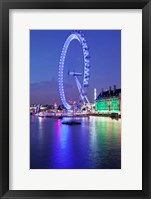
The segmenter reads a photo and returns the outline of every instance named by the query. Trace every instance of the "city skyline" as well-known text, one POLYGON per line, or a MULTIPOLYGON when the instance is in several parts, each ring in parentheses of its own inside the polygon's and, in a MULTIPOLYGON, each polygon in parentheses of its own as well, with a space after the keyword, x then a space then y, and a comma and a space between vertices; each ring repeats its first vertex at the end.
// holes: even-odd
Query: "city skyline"
MULTIPOLYGON (((30 103, 51 104, 55 103, 61 104, 58 87, 58 77, 59 63, 60 57, 64 42, 69 35, 72 30, 31 30, 30 33, 30 103)), ((81 32, 83 32, 87 41, 87 43, 90 49, 90 57, 91 55, 90 64, 91 65, 90 72, 90 76, 89 85, 87 93, 90 102, 93 102, 94 96, 94 88, 98 89, 97 90, 97 97, 102 89, 107 89, 111 86, 116 85, 118 89, 121 85, 121 30, 85 30, 81 32)), ((77 100, 78 94, 74 78, 67 75, 69 71, 83 72, 83 62, 82 49, 78 41, 74 40, 71 43, 67 52, 65 63, 64 74, 64 80, 65 94, 68 99, 73 100, 77 100)))

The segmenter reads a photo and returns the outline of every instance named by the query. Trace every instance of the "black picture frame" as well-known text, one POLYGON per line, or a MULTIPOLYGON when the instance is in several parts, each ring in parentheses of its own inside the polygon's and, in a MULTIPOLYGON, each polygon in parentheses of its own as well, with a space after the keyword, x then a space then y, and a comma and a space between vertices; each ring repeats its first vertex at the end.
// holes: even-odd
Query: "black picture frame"
POLYGON ((0 165, 0 194, 1 198, 52 198, 75 198, 73 199, 89 198, 93 199, 98 198, 104 198, 108 199, 115 198, 123 199, 130 198, 128 199, 136 198, 147 199, 151 198, 151 130, 150 122, 151 104, 151 73, 150 64, 151 60, 150 56, 151 30, 151 4, 150 0, 80 0, 82 1, 76 0, 27 0, 0 0, 0 97, 0 165), (9 190, 9 9, 142 9, 142 52, 142 82, 143 80, 142 91, 143 94, 142 99, 142 108, 143 106, 142 115, 142 125, 143 123, 142 132, 142 145, 143 149, 142 153, 143 155, 142 162, 143 170, 142 183, 143 185, 142 190, 114 190, 116 191, 108 190, 109 191, 101 190, 96 191, 92 190, 87 191, 85 190, 63 190, 50 190, 45 191, 27 190, 20 191, 18 190, 9 190))

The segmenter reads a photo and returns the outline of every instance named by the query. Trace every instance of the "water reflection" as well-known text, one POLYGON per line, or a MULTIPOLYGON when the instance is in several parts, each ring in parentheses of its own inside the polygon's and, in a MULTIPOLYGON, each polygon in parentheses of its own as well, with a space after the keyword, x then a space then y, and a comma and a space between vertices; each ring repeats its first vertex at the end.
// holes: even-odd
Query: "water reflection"
POLYGON ((66 125, 62 124, 60 119, 41 118, 35 117, 36 118, 31 117, 30 134, 30 168, 33 169, 120 169, 121 165, 121 120, 113 120, 110 118, 104 117, 97 117, 81 118, 81 125, 66 125))

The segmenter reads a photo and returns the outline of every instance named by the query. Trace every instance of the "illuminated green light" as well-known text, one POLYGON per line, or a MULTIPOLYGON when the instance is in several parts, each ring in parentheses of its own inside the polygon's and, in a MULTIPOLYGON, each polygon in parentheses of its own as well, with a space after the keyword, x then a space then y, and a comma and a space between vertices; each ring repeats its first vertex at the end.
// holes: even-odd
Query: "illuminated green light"
POLYGON ((120 110, 120 103, 118 98, 109 98, 111 99, 106 99, 98 100, 96 103, 96 110, 101 113, 118 113, 120 110))
POLYGON ((113 98, 112 100, 111 98, 110 111, 113 112, 118 112, 120 107, 119 106, 119 99, 117 98, 113 98))
POLYGON ((101 110, 105 111, 103 110, 108 110, 108 104, 106 100, 100 100, 102 101, 97 101, 96 104, 96 110, 103 111, 101 110))

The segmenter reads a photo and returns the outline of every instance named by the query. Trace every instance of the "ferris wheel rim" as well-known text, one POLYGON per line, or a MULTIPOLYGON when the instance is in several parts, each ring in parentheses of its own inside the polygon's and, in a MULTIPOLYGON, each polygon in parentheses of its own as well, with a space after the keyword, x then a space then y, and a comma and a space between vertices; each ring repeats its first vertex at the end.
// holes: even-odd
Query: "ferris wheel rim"
POLYGON ((89 49, 87 43, 83 34, 81 31, 74 31, 68 36, 65 42, 61 53, 59 65, 59 79, 58 77, 59 85, 59 92, 61 99, 62 102, 64 106, 67 110, 71 109, 71 105, 67 102, 64 91, 63 78, 64 64, 66 56, 67 51, 70 44, 74 39, 78 40, 82 47, 83 52, 84 64, 84 72, 82 85, 82 89, 86 90, 87 85, 88 86, 90 75, 89 76, 90 64, 90 60, 89 49))

